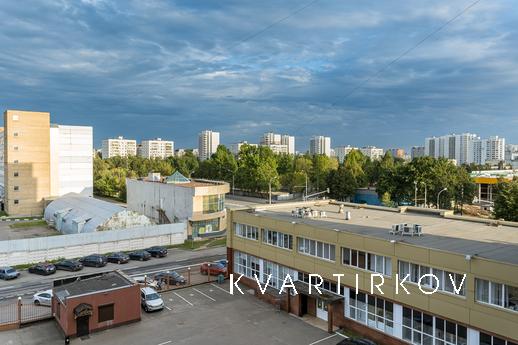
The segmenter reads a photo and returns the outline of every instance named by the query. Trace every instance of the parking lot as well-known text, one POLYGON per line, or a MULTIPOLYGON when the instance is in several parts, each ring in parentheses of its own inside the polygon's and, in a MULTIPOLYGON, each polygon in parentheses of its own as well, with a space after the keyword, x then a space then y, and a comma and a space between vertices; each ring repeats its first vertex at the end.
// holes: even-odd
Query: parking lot
MULTIPOLYGON (((87 339, 74 339, 71 343, 115 345, 122 344, 157 345, 180 344, 202 344, 206 343, 226 345, 251 344, 249 345, 280 344, 331 345, 339 342, 343 336, 336 334, 331 335, 322 329, 314 327, 295 317, 284 312, 277 311, 274 307, 257 299, 242 288, 246 295, 230 295, 228 291, 228 281, 222 285, 211 283, 165 292, 161 294, 166 306, 164 310, 151 313, 142 313, 142 321, 93 334, 87 339)), ((16 345, 55 344, 63 344, 63 340, 54 321, 47 321, 14 331, 0 332, 0 344, 16 345)))

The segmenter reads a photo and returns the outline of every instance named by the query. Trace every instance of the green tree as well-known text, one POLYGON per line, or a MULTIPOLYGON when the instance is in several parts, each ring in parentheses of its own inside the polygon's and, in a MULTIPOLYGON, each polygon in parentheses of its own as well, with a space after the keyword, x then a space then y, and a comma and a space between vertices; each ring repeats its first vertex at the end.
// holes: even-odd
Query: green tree
POLYGON ((518 179, 516 178, 512 181, 501 181, 497 184, 496 191, 496 196, 494 199, 494 205, 493 216, 498 219, 504 219, 508 221, 518 221, 518 179))
POLYGON ((342 163, 338 168, 338 169, 330 171, 327 177, 327 184, 330 189, 330 196, 335 199, 344 201, 353 196, 358 186, 356 179, 351 170, 346 168, 342 163))
POLYGON ((364 167, 366 161, 366 157, 358 150, 353 150, 347 154, 344 160, 343 164, 345 169, 347 169, 354 178, 357 184, 357 187, 364 187, 367 183, 367 179, 365 174, 364 167))
POLYGON ((326 155, 314 155, 312 158, 312 165, 310 173, 311 183, 316 187, 316 191, 321 191, 328 187, 326 182, 328 174, 333 170, 336 170, 338 166, 338 162, 335 158, 331 158, 326 155))
POLYGON ((274 154, 270 148, 263 146, 256 147, 248 145, 243 145, 238 156, 238 167, 235 179, 236 181, 236 185, 245 190, 253 192, 264 192, 268 190, 269 184, 271 182, 272 189, 276 189, 280 186, 277 170, 277 162, 274 154))

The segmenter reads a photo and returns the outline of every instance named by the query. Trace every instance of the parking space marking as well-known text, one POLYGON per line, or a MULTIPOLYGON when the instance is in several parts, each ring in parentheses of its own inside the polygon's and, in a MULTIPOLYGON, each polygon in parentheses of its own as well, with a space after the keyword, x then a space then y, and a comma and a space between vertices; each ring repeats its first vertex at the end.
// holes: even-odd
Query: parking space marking
POLYGON ((170 311, 173 310, 171 308, 164 304, 164 307, 170 311))
POLYGON ((216 300, 210 296, 195 288, 192 289, 197 292, 211 300, 215 302, 216 300))
POLYGON ((157 345, 164 345, 172 343, 172 342, 170 339, 169 341, 163 342, 157 345))
POLYGON ((173 293, 187 303, 191 306, 193 306, 193 304, 183 297, 177 293, 175 292, 173 292, 173 293))
POLYGON ((310 345, 318 344, 319 343, 332 338, 336 336, 338 334, 334 334, 329 336, 316 341, 309 344, 310 345))
POLYGON ((338 332, 335 332, 335 334, 340 336, 346 339, 349 339, 349 337, 345 335, 338 332))
POLYGON ((227 293, 228 294, 230 294, 230 292, 223 288, 212 283, 211 284, 212 286, 227 293))

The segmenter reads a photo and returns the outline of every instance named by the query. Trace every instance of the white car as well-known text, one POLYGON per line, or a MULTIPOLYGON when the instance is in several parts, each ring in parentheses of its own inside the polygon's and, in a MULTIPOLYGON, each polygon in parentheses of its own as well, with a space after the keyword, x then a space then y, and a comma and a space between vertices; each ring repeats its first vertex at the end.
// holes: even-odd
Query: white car
POLYGON ((139 276, 137 277, 133 277, 133 280, 140 285, 147 286, 148 286, 157 290, 160 290, 159 282, 151 278, 143 276, 139 276))
POLYGON ((162 310, 164 307, 164 302, 159 294, 153 288, 149 287, 142 287, 141 290, 141 304, 144 310, 147 312, 158 310, 162 310))
POLYGON ((33 295, 33 296, 32 300, 35 305, 38 305, 51 306, 53 293, 52 290, 44 290, 46 291, 38 292, 33 295))

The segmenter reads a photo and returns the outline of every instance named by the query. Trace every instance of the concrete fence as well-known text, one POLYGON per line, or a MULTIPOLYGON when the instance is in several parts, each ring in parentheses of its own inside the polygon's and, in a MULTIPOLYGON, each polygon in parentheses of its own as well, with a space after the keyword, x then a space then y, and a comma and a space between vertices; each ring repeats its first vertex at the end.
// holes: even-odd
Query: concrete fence
POLYGON ((104 253, 142 249, 156 245, 171 245, 184 243, 186 236, 186 223, 175 223, 132 228, 128 229, 64 235, 4 241, 0 241, 0 266, 11 266, 61 258, 75 258, 95 253, 104 253))

